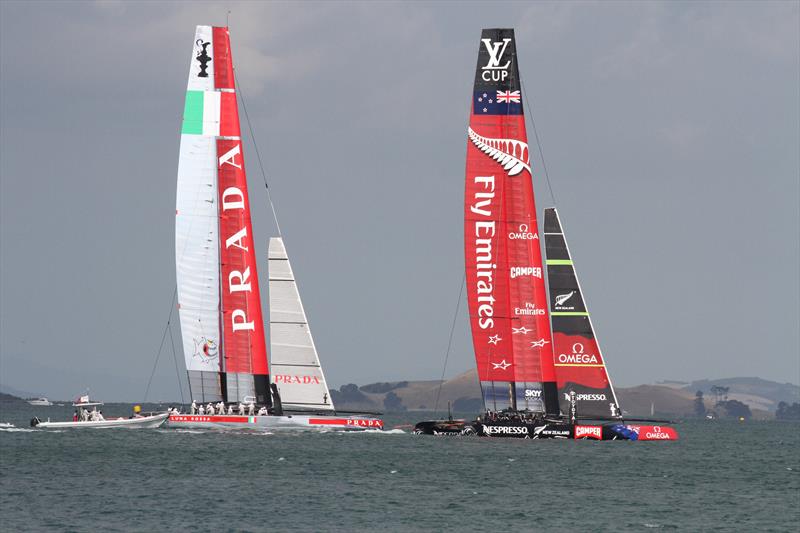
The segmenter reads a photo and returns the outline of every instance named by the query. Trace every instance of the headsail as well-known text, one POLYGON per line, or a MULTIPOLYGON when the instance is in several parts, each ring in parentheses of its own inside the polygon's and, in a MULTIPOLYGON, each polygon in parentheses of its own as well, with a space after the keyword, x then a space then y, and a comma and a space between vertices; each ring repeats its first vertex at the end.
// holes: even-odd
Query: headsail
POLYGON ((495 410, 509 407, 558 413, 550 329, 527 141, 513 29, 484 29, 481 36, 468 133, 465 202, 465 249, 467 290, 475 355, 486 408, 495 410))
POLYGON ((283 242, 282 238, 271 238, 269 244, 269 302, 272 380, 278 387, 284 408, 292 409, 334 410, 334 408, 319 360, 290 263, 283 242))
POLYGON ((194 37, 181 136, 176 207, 176 263, 181 326, 185 358, 193 397, 201 401, 227 400, 239 401, 249 396, 256 396, 259 403, 269 403, 267 357, 243 156, 228 29, 223 27, 198 26, 194 37))
POLYGON ((550 296, 555 362, 560 404, 564 413, 570 412, 571 395, 574 391, 577 415, 586 417, 595 416, 612 417, 621 415, 619 405, 609 378, 593 329, 557 212, 555 208, 546 208, 544 229, 546 252, 546 259, 550 296))

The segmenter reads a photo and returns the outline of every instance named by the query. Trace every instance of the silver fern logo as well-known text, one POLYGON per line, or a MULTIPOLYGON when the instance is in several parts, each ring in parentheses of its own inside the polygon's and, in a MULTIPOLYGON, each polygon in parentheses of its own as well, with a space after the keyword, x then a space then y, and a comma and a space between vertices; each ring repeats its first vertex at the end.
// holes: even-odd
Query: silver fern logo
POLYGON ((490 138, 479 135, 470 127, 468 130, 468 136, 471 142, 480 150, 499 163, 507 172, 509 176, 516 176, 524 170, 532 171, 529 164, 529 155, 528 144, 514 139, 490 138))
POLYGON ((555 305, 559 307, 561 306, 574 295, 575 291, 570 292, 566 294, 558 295, 555 298, 555 305))

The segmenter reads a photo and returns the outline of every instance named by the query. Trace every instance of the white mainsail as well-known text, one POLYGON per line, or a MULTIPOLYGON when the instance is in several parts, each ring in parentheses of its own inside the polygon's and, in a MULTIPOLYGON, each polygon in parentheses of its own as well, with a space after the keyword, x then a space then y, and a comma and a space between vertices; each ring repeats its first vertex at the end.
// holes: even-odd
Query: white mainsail
POLYGON ((271 381, 278 386, 284 408, 324 410, 333 410, 334 408, 319 360, 289 260, 281 238, 271 238, 269 244, 268 261, 269 265, 269 283, 271 362, 271 381))

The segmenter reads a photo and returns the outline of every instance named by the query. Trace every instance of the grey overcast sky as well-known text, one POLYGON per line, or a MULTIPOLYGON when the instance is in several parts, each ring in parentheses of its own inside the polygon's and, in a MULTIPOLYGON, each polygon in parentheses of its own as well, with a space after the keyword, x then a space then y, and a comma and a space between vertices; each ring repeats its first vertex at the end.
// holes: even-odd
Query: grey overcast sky
MULTIPOLYGON (((180 123, 195 24, 230 24, 234 61, 317 346, 330 384, 439 377, 463 271, 462 208, 466 132, 473 75, 481 27, 516 27, 520 65, 564 226, 612 378, 621 386, 666 379, 749 376, 800 382, 800 47, 798 2, 455 3, 55 2, 0 2, 0 383, 64 399, 87 387, 104 400, 141 400, 168 315, 174 284, 174 206, 180 123)), ((262 286, 266 287, 266 241, 275 232, 252 143, 245 145, 262 286)), ((447 373, 449 377, 474 366, 466 312, 462 303, 447 373)), ((168 350, 159 361, 150 398, 178 399, 175 367, 168 350)), ((550 203, 539 154, 534 155, 534 182, 540 211, 550 203)))

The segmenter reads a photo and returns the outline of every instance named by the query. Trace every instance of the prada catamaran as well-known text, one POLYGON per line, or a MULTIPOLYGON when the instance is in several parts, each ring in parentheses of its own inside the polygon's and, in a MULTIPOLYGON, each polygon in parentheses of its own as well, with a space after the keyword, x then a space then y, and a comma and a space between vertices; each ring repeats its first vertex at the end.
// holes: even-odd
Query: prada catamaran
POLYGON ((268 254, 269 280, 269 318, 272 361, 268 360, 240 126, 228 27, 198 26, 194 37, 181 135, 176 208, 176 259, 178 303, 184 353, 192 401, 211 404, 211 412, 169 415, 169 427, 382 429, 384 423, 378 417, 337 415, 321 366, 282 238, 270 238, 268 254))
POLYGON ((544 234, 546 257, 544 265, 533 188, 514 33, 514 29, 484 29, 481 36, 468 131, 464 212, 465 259, 467 295, 474 351, 485 410, 475 421, 445 420, 421 422, 415 426, 415 433, 440 434, 472 434, 502 437, 647 440, 675 440, 678 434, 670 427, 635 424, 625 419, 607 372, 555 207, 545 209, 544 234))

